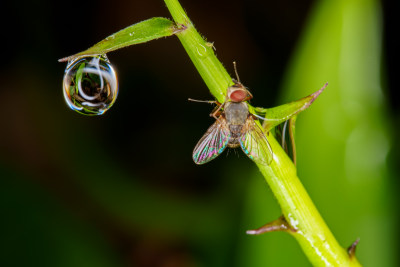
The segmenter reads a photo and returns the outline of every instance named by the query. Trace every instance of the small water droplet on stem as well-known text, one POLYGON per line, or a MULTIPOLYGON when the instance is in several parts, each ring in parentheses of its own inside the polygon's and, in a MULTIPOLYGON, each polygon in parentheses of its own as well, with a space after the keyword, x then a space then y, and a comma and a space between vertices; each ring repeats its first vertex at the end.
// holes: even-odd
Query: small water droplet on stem
POLYGON ((109 61, 105 55, 97 55, 78 58, 68 62, 63 81, 63 91, 65 100, 71 109, 85 115, 100 115, 107 111, 114 103, 118 94, 118 84, 116 74, 109 61))

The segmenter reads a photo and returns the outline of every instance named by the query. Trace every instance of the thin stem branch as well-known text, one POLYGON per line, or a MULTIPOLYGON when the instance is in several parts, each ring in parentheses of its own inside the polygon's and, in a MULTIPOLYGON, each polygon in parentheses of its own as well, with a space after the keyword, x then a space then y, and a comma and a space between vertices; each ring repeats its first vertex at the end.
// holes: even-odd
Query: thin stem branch
MULTIPOLYGON (((271 188, 281 207, 284 218, 295 232, 292 234, 297 240, 310 261, 315 266, 361 266, 355 257, 350 257, 345 249, 340 246, 322 218, 316 208, 297 176, 296 169, 293 163, 282 148, 270 133, 268 139, 274 152, 274 160, 269 166, 259 165, 258 167, 271 188)), ((179 39, 213 95, 220 103, 224 102, 227 87, 233 84, 232 79, 216 57, 212 49, 196 30, 190 20, 177 0, 164 0, 176 23, 183 25, 187 29, 177 34, 179 39)))

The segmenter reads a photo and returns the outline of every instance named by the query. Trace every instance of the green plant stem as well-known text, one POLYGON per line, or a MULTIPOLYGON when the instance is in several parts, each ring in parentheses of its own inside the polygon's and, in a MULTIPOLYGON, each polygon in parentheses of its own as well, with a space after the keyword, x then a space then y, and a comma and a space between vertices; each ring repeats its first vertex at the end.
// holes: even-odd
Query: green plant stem
POLYGON ((216 57, 213 50, 212 44, 205 41, 197 31, 178 1, 170 1, 166 0, 165 2, 176 23, 179 25, 184 25, 187 29, 177 34, 176 34, 202 78, 205 82, 210 91, 217 100, 221 103, 225 101, 226 88, 234 84, 230 76, 221 63, 216 57))
MULTIPOLYGON (((296 168, 285 152, 270 133, 268 139, 272 147, 274 154, 274 159, 272 164, 268 166, 259 165, 258 167, 271 188, 281 207, 283 215, 291 227, 296 230, 292 235, 296 238, 306 255, 314 266, 361 266, 355 257, 350 257, 345 249, 340 246, 320 215, 297 176, 296 168)), ((177 0, 164 0, 176 23, 186 26, 186 30, 176 34, 213 95, 220 102, 224 102, 227 87, 233 84, 232 79, 216 57, 212 49, 196 30, 181 6, 177 0)))
POLYGON ((296 168, 290 159, 282 149, 278 142, 270 134, 268 139, 274 152, 274 162, 269 166, 258 165, 261 172, 271 188, 280 205, 285 218, 292 228, 298 229, 293 235, 297 240, 305 253, 313 265, 318 266, 361 266, 355 258, 351 259, 347 253, 347 251, 340 246, 322 218, 319 213, 296 174, 296 168))

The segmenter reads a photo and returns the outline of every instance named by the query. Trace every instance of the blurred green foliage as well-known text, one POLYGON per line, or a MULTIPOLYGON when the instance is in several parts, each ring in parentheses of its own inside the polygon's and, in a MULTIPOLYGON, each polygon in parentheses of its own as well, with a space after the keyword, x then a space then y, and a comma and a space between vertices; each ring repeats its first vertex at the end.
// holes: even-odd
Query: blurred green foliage
MULTIPOLYGON (((0 160, 0 266, 298 266, 310 265, 295 240, 285 233, 272 233, 260 236, 247 236, 244 231, 280 217, 280 210, 271 192, 252 162, 232 153, 200 168, 191 162, 191 149, 213 120, 206 117, 212 107, 185 102, 188 97, 207 98, 207 90, 177 40, 171 38, 116 52, 109 57, 117 69, 120 80, 120 95, 112 109, 103 118, 86 118, 69 111, 62 99, 61 84, 64 65, 57 64, 56 59, 83 49, 131 23, 159 15, 168 16, 166 9, 159 1, 115 2, 111 7, 107 0, 95 6, 79 1, 81 12, 72 13, 51 3, 44 3, 37 11, 32 3, 25 3, 26 9, 19 9, 15 21, 19 33, 4 59, 6 63, 0 74, 2 80, 0 121, 2 122, 0 160), (97 18, 108 11, 111 20, 97 18)), ((316 1, 290 63, 278 101, 269 85, 279 82, 277 73, 288 50, 278 42, 285 38, 285 26, 297 24, 284 18, 307 15, 282 11, 296 5, 297 1, 270 9, 265 1, 252 1, 238 6, 209 2, 215 9, 195 3, 182 2, 200 32, 216 43, 218 57, 228 66, 232 60, 238 60, 240 77, 253 93, 255 106, 268 107, 294 100, 314 92, 326 82, 330 85, 309 110, 300 115, 297 121, 298 174, 325 220, 340 243, 346 247, 360 236, 357 258, 366 266, 397 266, 396 252, 398 248, 395 223, 398 219, 394 211, 399 198, 393 195, 391 176, 396 175, 386 167, 386 156, 392 146, 385 99, 382 94, 381 70, 382 58, 382 15, 378 1, 367 0, 335 1, 316 1), (279 34, 265 33, 267 25, 279 29, 279 34), (258 17, 269 20, 267 24, 254 23, 258 17), (253 16, 254 11, 267 12, 268 16, 253 16), (272 65, 266 69, 261 67, 260 60, 272 65), (269 60, 257 58, 263 50, 269 60)))
MULTIPOLYGON (((361 240, 357 251, 358 259, 366 266, 395 266, 395 257, 396 245, 392 236, 396 232, 394 222, 396 215, 392 213, 394 200, 389 185, 389 176, 387 160, 392 138, 389 133, 386 102, 382 92, 381 69, 382 41, 382 15, 379 3, 373 0, 365 1, 321 1, 316 3, 286 76, 281 95, 284 102, 299 98, 319 88, 326 80, 330 83, 326 90, 309 110, 300 115, 297 123, 298 173, 325 220, 342 246, 347 247, 358 238, 361 240)), ((263 258, 261 251, 270 249, 270 240, 265 240, 265 244, 258 244, 257 249, 246 255, 244 262, 250 259, 258 263, 250 266, 277 266, 280 259, 284 258, 288 266, 300 266, 300 260, 306 264, 302 255, 295 257, 297 248, 289 249, 292 242, 280 242, 274 239, 278 247, 271 257, 263 258), (286 258, 279 252, 283 250, 291 256, 286 258)), ((252 195, 252 205, 260 205, 255 213, 265 212, 266 205, 252 195)), ((269 206, 274 205, 269 201, 269 206)))
POLYGON ((93 228, 90 224, 75 219, 68 215, 69 211, 53 201, 53 196, 49 195, 34 183, 19 178, 20 173, 11 173, 0 168, 1 178, 0 183, 0 209, 2 214, 1 233, 0 262, 2 266, 83 266, 94 267, 121 266, 117 256, 105 239, 100 235, 98 230, 93 228))

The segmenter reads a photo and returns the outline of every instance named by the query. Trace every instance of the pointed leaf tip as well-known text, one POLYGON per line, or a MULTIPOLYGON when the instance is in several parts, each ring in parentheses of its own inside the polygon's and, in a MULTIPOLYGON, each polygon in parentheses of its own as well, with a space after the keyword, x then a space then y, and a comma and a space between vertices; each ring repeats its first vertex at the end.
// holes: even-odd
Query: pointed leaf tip
POLYGON ((323 92, 328 85, 328 81, 327 83, 325 83, 323 87, 314 93, 309 96, 312 96, 312 98, 309 102, 309 105, 311 105, 316 98, 323 92))
POLYGON ((270 130, 274 127, 286 121, 308 108, 323 91, 327 87, 328 83, 325 83, 323 87, 314 93, 295 101, 272 108, 268 108, 268 109, 256 107, 255 110, 258 114, 261 114, 265 116, 263 126, 266 132, 270 130))
POLYGON ((259 234, 257 230, 248 230, 247 229, 246 234, 250 235, 254 235, 259 234))
POLYGON ((347 250, 348 253, 350 258, 356 257, 355 256, 355 254, 356 248, 360 240, 360 238, 359 238, 353 242, 347 250))
POLYGON ((269 232, 280 231, 292 232, 296 232, 296 229, 293 228, 289 225, 284 217, 285 216, 282 216, 278 218, 278 219, 268 223, 261 227, 256 229, 246 231, 246 234, 253 235, 257 235, 269 232))

